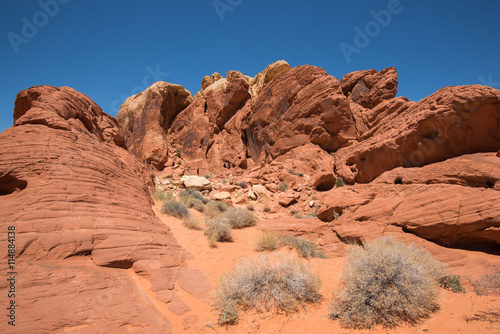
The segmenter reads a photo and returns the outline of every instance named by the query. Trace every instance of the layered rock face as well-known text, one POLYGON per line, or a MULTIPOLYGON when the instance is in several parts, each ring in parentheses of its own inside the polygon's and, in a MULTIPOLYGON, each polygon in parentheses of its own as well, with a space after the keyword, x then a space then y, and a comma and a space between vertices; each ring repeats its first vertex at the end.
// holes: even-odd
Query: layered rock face
MULTIPOLYGON (((153 215, 151 195, 152 177, 148 168, 124 148, 123 136, 115 119, 105 113, 86 96, 68 87, 39 86, 20 92, 16 100, 14 116, 15 126, 0 134, 0 182, 1 230, 7 231, 8 226, 15 226, 18 280, 16 301, 18 305, 18 323, 15 328, 17 333, 41 333, 79 330, 87 332, 115 332, 120 329, 133 333, 167 333, 172 330, 169 321, 155 306, 156 301, 149 298, 135 282, 139 279, 148 279, 159 301, 169 296, 179 273, 183 271, 183 251, 166 227, 153 215)), ((0 233, 1 245, 6 245, 7 233, 0 233)), ((2 332, 11 332, 5 321, 1 321, 2 332)), ((2 261, 2 272, 8 272, 6 261, 2 261)), ((3 281, 0 286, 4 294, 7 282, 3 281)))

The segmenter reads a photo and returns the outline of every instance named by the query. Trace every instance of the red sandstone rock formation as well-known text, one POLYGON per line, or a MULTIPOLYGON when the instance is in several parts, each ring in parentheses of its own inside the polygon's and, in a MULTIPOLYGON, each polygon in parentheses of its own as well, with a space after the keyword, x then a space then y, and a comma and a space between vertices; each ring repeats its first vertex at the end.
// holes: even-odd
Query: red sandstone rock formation
MULTIPOLYGON (((17 302, 19 319, 16 329, 20 333, 44 333, 79 329, 88 332, 114 332, 122 327, 137 333, 167 333, 171 331, 169 320, 156 309, 154 302, 135 283, 141 277, 148 279, 158 299, 168 303, 174 283, 182 279, 184 252, 166 227, 153 215, 151 195, 152 177, 148 168, 123 148, 123 137, 116 120, 106 114, 86 96, 68 87, 38 86, 19 92, 14 113, 15 126, 0 134, 0 205, 2 209, 0 224, 2 231, 7 231, 7 226, 16 226, 16 270, 19 274, 17 302)), ((7 233, 0 233, 0 244, 6 245, 7 233)), ((6 281, 2 280, 0 287, 5 296, 6 281)), ((1 272, 7 272, 6 261, 2 261, 1 272)), ((0 324, 5 333, 6 320, 0 324)), ((199 274, 203 286, 203 276, 199 274)))

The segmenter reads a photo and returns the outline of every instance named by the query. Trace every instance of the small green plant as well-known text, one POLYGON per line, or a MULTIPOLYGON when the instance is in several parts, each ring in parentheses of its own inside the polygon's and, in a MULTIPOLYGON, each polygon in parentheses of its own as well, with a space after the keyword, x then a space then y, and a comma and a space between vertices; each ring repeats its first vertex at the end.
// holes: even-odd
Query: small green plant
POLYGON ((288 190, 288 186, 287 182, 283 181, 279 184, 278 189, 280 190, 278 191, 285 192, 288 190))
POLYGON ((343 284, 341 288, 334 296, 331 303, 329 318, 338 319, 344 327, 366 329, 378 325, 386 327, 394 327, 401 323, 417 324, 421 319, 428 318, 430 314, 438 309, 437 300, 439 281, 448 274, 444 264, 432 258, 426 250, 413 244, 407 245, 390 237, 383 237, 366 244, 364 248, 357 246, 351 248, 341 279, 343 284))
POLYGON ((187 207, 183 204, 178 202, 169 200, 169 201, 164 202, 161 212, 168 215, 173 216, 180 219, 186 218, 189 214, 187 207))
POLYGON ((277 249, 281 246, 281 235, 271 231, 267 231, 260 233, 255 242, 256 250, 259 251, 273 251, 277 249))
POLYGON ((330 152, 330 155, 335 158, 336 156, 336 152, 330 152))
POLYGON ((290 214, 296 218, 297 218, 301 219, 302 217, 297 210, 293 209, 291 211, 290 209, 290 214))
POLYGON ((247 227, 255 226, 257 222, 256 218, 252 212, 244 208, 231 208, 221 214, 218 218, 226 220, 233 229, 239 229, 247 227))
POLYGON ((280 253, 273 253, 269 254, 258 254, 250 258, 240 260, 231 271, 221 276, 213 294, 215 308, 218 314, 219 325, 228 325, 237 323, 239 319, 239 309, 254 309, 258 311, 267 311, 272 310, 284 312, 288 314, 297 311, 308 303, 318 303, 321 299, 320 290, 321 282, 318 276, 310 272, 307 266, 288 255, 280 253))
POLYGON ((440 280, 440 286, 445 289, 448 290, 452 291, 455 293, 466 293, 466 291, 460 281, 460 275, 449 275, 442 277, 440 280))
POLYGON ((254 211, 255 209, 254 205, 253 203, 249 203, 246 205, 246 209, 250 211, 254 211))
POLYGON ((183 224, 186 228, 196 230, 201 230, 201 222, 199 218, 192 215, 187 215, 189 216, 183 219, 183 224))
POLYGON ((232 241, 232 237, 231 226, 226 219, 221 219, 220 217, 216 217, 206 221, 206 228, 204 234, 208 237, 209 243, 213 240, 221 242, 228 241, 232 241))
POLYGON ((181 147, 177 147, 176 150, 176 156, 180 158, 181 157, 182 149, 181 147))
POLYGON ((293 236, 281 236, 281 243, 286 246, 292 249, 295 249, 300 256, 307 259, 311 257, 322 258, 327 258, 325 255, 317 250, 317 246, 311 241, 300 238, 293 236))
POLYGON ((242 189, 246 189, 248 186, 248 184, 244 181, 242 181, 236 184, 242 188, 242 189))
POLYGON ((293 169, 291 168, 287 171, 291 174, 296 176, 303 177, 303 173, 299 172, 297 172, 293 169))
POLYGON ((271 208, 267 205, 266 205, 263 210, 263 211, 267 213, 271 211, 271 208))
POLYGON ((337 187, 341 187, 345 186, 345 183, 342 177, 338 176, 336 180, 335 185, 337 187))
POLYGON ((203 202, 205 205, 208 201, 199 191, 191 188, 192 189, 184 189, 179 192, 179 197, 181 202, 186 203, 191 199, 194 198, 199 200, 203 202))
POLYGON ((173 200, 173 196, 172 192, 166 192, 155 189, 155 191, 152 196, 154 200, 164 201, 165 200, 173 200))
POLYGON ((205 209, 205 205, 203 201, 197 198, 189 198, 186 202, 186 206, 189 208, 193 208, 200 212, 203 212, 205 209))

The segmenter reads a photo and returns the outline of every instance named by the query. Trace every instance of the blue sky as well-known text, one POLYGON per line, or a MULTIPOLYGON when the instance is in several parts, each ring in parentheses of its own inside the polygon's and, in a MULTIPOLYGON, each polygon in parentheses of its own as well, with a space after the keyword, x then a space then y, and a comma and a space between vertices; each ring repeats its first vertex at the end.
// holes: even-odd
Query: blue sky
POLYGON ((500 0, 464 1, 385 0, 361 1, 229 0, 136 1, 122 0, 1 0, 0 5, 0 132, 11 126, 15 96, 19 91, 37 85, 70 86, 86 94, 101 106, 104 111, 114 116, 125 98, 144 89, 158 79, 182 85, 195 94, 199 89, 203 76, 218 72, 224 76, 228 70, 239 70, 252 77, 274 61, 284 59, 294 66, 308 64, 322 67, 330 74, 340 79, 344 74, 357 70, 395 66, 399 75, 399 96, 406 96, 412 100, 420 100, 444 86, 483 83, 500 89, 500 19, 500 0))

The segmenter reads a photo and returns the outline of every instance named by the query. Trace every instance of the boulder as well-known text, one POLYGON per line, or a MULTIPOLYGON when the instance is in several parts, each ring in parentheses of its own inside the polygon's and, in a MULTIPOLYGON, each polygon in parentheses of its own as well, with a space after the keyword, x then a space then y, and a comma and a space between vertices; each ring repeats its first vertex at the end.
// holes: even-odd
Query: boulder
POLYGON ((298 198, 297 194, 296 194, 292 192, 288 192, 284 193, 280 193, 278 196, 278 201, 279 205, 284 206, 282 207, 287 207, 297 202, 297 198, 298 198))
POLYGON ((212 185, 210 181, 206 178, 201 176, 191 175, 183 175, 180 180, 183 185, 188 189, 193 189, 201 191, 202 190, 210 190, 212 189, 212 185))
POLYGON ((215 200, 223 201, 227 199, 231 198, 231 194, 228 192, 226 192, 222 191, 224 192, 219 192, 212 195, 212 198, 215 200))
POLYGON ((192 94, 181 86, 159 81, 155 83, 144 91, 127 99, 120 108, 117 117, 120 127, 125 134, 125 139, 128 149, 140 159, 149 163, 161 171, 164 167, 169 157, 169 145, 167 135, 167 131, 171 124, 174 118, 192 102, 192 94))
POLYGON ((257 74, 250 82, 250 95, 255 96, 259 94, 263 87, 277 75, 282 72, 291 68, 289 64, 285 60, 281 60, 267 66, 265 70, 257 74))
POLYGON ((341 82, 342 90, 350 99, 366 108, 373 108, 385 100, 391 99, 395 97, 397 93, 397 85, 398 85, 396 68, 390 67, 379 72, 373 73, 374 70, 366 71, 359 71, 347 75, 342 79, 343 85, 341 82))

